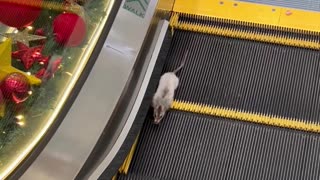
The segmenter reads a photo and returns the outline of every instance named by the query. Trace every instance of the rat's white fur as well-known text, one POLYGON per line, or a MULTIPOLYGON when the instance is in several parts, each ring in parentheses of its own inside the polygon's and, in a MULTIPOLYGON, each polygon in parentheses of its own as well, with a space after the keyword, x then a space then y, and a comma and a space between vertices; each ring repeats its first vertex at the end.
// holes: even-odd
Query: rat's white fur
POLYGON ((154 111, 154 115, 153 113, 154 118, 154 122, 155 124, 159 124, 166 112, 170 107, 174 99, 175 90, 176 90, 179 84, 179 79, 176 75, 177 72, 182 69, 185 63, 188 52, 189 51, 187 51, 181 64, 177 69, 172 72, 169 72, 165 73, 161 76, 157 90, 153 97, 152 104, 154 111))
POLYGON ((159 123, 163 117, 165 113, 170 107, 174 99, 174 94, 176 89, 177 89, 179 82, 179 78, 172 72, 167 72, 161 76, 157 91, 156 92, 153 98, 152 105, 156 112, 160 105, 161 107, 160 114, 153 114, 156 116, 160 116, 157 118, 155 117, 155 123, 159 123))

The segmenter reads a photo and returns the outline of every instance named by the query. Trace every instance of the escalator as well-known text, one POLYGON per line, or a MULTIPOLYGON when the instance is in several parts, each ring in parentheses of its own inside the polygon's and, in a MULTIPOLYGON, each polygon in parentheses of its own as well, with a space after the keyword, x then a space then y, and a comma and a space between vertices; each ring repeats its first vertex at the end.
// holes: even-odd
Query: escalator
MULTIPOLYGON (((239 13, 237 17, 228 11, 225 16, 233 17, 239 19, 230 19, 217 16, 218 12, 214 15, 204 14, 194 10, 201 9, 201 4, 191 10, 186 7, 182 13, 182 2, 177 0, 170 19, 170 25, 166 37, 169 41, 163 41, 168 50, 162 49, 161 53, 165 55, 164 65, 158 65, 156 70, 162 69, 162 73, 174 70, 180 64, 185 52, 189 51, 188 58, 183 70, 178 74, 180 81, 171 110, 167 114, 159 126, 152 124, 152 109, 150 108, 138 137, 127 158, 114 178, 119 180, 138 179, 271 179, 320 179, 320 127, 319 123, 320 111, 319 91, 320 87, 320 24, 308 24, 309 20, 305 19, 305 24, 296 24, 284 25, 290 21, 283 21, 289 16, 281 16, 276 25, 273 20, 261 16, 251 17, 249 13, 239 13)), ((304 12, 297 10, 292 13, 297 15, 295 20, 300 23, 304 12)), ((269 7, 271 13, 280 9, 261 5, 251 6, 261 6, 260 10, 269 7)), ((246 4, 237 3, 232 5, 240 8, 246 4)), ((318 12, 311 12, 317 16, 318 12)))

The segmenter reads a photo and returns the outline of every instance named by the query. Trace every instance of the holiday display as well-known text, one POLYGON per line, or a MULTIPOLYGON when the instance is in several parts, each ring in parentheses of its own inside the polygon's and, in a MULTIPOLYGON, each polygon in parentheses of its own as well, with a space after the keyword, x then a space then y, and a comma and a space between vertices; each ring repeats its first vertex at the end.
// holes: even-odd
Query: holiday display
POLYGON ((16 72, 14 73, 8 74, 2 82, 0 88, 5 98, 11 100, 17 104, 23 102, 29 97, 30 93, 30 84, 27 77, 21 73, 16 72))
POLYGON ((10 162, 21 162, 14 159, 18 157, 15 153, 21 151, 10 148, 18 145, 22 148, 28 146, 28 144, 21 144, 29 142, 28 138, 37 136, 33 133, 40 132, 33 129, 40 129, 48 123, 48 119, 56 108, 65 90, 69 88, 70 80, 77 70, 77 68, 84 57, 83 55, 87 47, 94 46, 90 41, 93 33, 97 32, 102 17, 107 16, 107 10, 108 0, 101 0, 97 1, 91 0, 0 0, 0 157, 1 161, 0 166, 0 179, 4 179, 1 173, 3 169, 10 162))
MULTIPOLYGON (((49 61, 45 62, 45 67, 41 69, 37 72, 36 77, 41 78, 44 80, 50 79, 50 78, 54 76, 54 75, 60 67, 62 62, 62 58, 59 58, 55 59, 56 60, 50 62, 50 64, 48 64, 48 62, 49 61)), ((47 60, 49 59, 47 57, 46 61, 47 60)))
MULTIPOLYGON (((27 15, 22 22, 24 22, 30 19, 32 21, 37 18, 41 9, 46 9, 54 11, 79 13, 82 11, 80 6, 76 4, 72 3, 66 3, 68 4, 57 2, 52 1, 34 0, 1 0, 1 4, 3 5, 3 8, 10 8, 6 10, 6 12, 10 12, 7 10, 15 10, 14 12, 18 11, 16 10, 21 10, 20 14, 15 15, 16 17, 19 15, 27 15), (34 15, 34 18, 33 16, 29 15, 34 15)), ((11 18, 7 19, 3 18, 5 22, 10 22, 6 25, 12 26, 10 24, 14 24, 8 20, 11 18)), ((17 26, 13 26, 14 27, 19 27, 17 26)))
MULTIPOLYGON (((36 32, 34 34, 38 36, 38 37, 44 37, 45 33, 45 32, 44 28, 40 28, 34 31, 36 32)), ((40 44, 44 44, 46 42, 46 38, 42 39, 42 40, 39 38, 35 40, 40 40, 40 44)), ((27 44, 25 42, 21 41, 21 42, 27 44)), ((35 37, 37 36, 32 36, 35 37)), ((33 38, 32 40, 34 40, 33 38)), ((30 39, 29 41, 31 41, 30 39)))
POLYGON ((28 46, 20 42, 17 43, 18 49, 18 50, 12 53, 12 57, 21 60, 25 68, 25 69, 29 70, 35 62, 36 61, 42 58, 42 54, 41 53, 43 49, 43 46, 28 47, 28 46))
POLYGON ((1 34, 1 35, 12 39, 14 44, 16 44, 18 41, 27 45, 28 46, 29 46, 29 42, 32 41, 36 41, 45 40, 46 38, 45 36, 35 35, 29 34, 27 30, 23 30, 25 31, 10 33, 5 33, 1 34))
POLYGON ((76 14, 70 13, 59 14, 54 20, 53 23, 53 32, 55 37, 55 41, 60 44, 66 46, 71 47, 78 46, 83 42, 86 32, 86 26, 84 21, 81 17, 76 14))
POLYGON ((41 65, 45 67, 47 67, 50 59, 52 57, 48 56, 45 56, 47 57, 38 58, 37 62, 41 65))
POLYGON ((4 81, 3 80, 8 74, 15 73, 15 72, 20 73, 27 77, 31 85, 39 85, 41 84, 41 80, 36 77, 32 75, 30 75, 12 66, 11 61, 11 53, 12 45, 12 41, 10 38, 0 44, 0 58, 1 56, 0 65, 0 81, 4 81))
MULTIPOLYGON (((6 0, 8 1, 3 0, 5 1, 0 1, 0 22, 1 22, 9 26, 19 28, 31 25, 31 23, 39 17, 41 10, 41 8, 33 7, 13 3, 11 3, 15 1, 6 0)), ((42 0, 24 0, 22 1, 27 1, 39 4, 41 4, 42 0)))
POLYGON ((11 100, 16 103, 24 102, 27 98, 27 94, 30 89, 29 86, 32 85, 40 85, 42 81, 38 78, 32 75, 30 75, 12 66, 11 61, 11 51, 12 41, 10 38, 0 44, 0 58, 1 56, 0 65, 0 85, 1 83, 0 92, 0 117, 3 117, 5 113, 5 104, 3 99, 5 97, 11 100), (14 81, 12 77, 14 74, 18 74, 18 78, 14 81))

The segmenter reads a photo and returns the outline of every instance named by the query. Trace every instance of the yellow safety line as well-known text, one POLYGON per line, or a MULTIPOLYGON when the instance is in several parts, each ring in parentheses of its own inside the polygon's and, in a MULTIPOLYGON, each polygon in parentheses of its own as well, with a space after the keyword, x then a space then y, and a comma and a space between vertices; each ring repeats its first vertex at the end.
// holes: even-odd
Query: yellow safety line
POLYGON ((130 152, 128 156, 128 160, 124 169, 124 173, 127 174, 131 163, 132 161, 133 156, 138 142, 139 136, 135 139, 135 141, 130 152))
POLYGON ((262 124, 274 126, 299 130, 320 133, 320 125, 317 123, 308 122, 301 120, 274 116, 272 115, 268 115, 253 113, 248 113, 240 110, 228 109, 221 107, 210 106, 202 104, 196 103, 192 103, 184 101, 175 100, 172 105, 172 109, 207 115, 216 116, 220 117, 233 119, 241 121, 245 121, 253 123, 257 123, 262 124))
POLYGON ((127 175, 132 159, 137 145, 139 137, 139 135, 138 135, 134 142, 134 143, 130 151, 125 160, 119 169, 119 173, 122 173, 127 175))
POLYGON ((260 24, 271 25, 283 28, 290 28, 308 31, 320 32, 320 12, 315 12, 303 10, 293 9, 285 7, 257 4, 256 3, 242 2, 231 0, 175 0, 173 11, 176 12, 193 14, 226 19, 238 21, 243 22, 255 23, 260 24))
POLYGON ((117 180, 117 175, 114 175, 112 178, 112 180, 117 180))
MULTIPOLYGON (((298 39, 294 37, 274 35, 256 31, 254 32, 246 31, 242 29, 235 28, 229 27, 221 27, 212 25, 204 24, 200 24, 201 20, 214 21, 231 24, 235 24, 247 26, 264 28, 273 29, 277 28, 272 26, 269 27, 265 25, 265 26, 250 23, 233 21, 229 20, 214 18, 206 16, 201 16, 189 14, 177 13, 173 13, 170 20, 170 25, 172 28, 203 33, 229 37, 250 40, 258 41, 283 45, 306 48, 318 50, 320 49, 320 45, 319 41, 314 41, 302 39, 298 39), (182 16, 187 17, 192 17, 192 18, 200 20, 199 22, 185 22, 178 19, 182 16)), ((301 31, 295 30, 299 33, 308 33, 304 31, 301 31)), ((309 32, 309 34, 317 35, 313 32, 309 32)), ((279 28, 278 30, 284 31, 284 29, 279 28)), ((287 31, 295 31, 293 30, 286 29, 287 31)))
POLYGON ((119 169, 118 171, 119 173, 123 173, 124 171, 124 169, 126 165, 128 160, 128 155, 119 169))

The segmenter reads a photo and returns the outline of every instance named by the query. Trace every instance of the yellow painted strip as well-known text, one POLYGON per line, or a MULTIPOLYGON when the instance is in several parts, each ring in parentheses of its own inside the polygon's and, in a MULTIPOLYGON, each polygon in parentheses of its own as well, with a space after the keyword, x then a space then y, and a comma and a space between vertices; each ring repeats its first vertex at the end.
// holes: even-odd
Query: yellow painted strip
POLYGON ((235 1, 231 0, 176 0, 174 6, 173 11, 176 12, 193 14, 226 19, 253 23, 271 25, 280 27, 285 28, 290 28, 304 30, 309 31, 320 32, 320 13, 316 12, 307 11, 275 6, 257 4, 253 3, 235 1), (290 13, 286 12, 290 11, 290 13))
POLYGON ((125 160, 119 169, 119 173, 123 173, 126 165, 128 161, 128 155, 125 160))
POLYGON ((135 139, 135 141, 128 156, 128 160, 126 164, 124 169, 124 173, 127 174, 131 163, 132 161, 133 156, 138 142, 139 136, 135 139))
POLYGON ((320 125, 315 123, 308 122, 296 119, 291 119, 269 115, 258 114, 254 113, 249 113, 242 111, 211 106, 196 103, 192 103, 183 101, 175 100, 172 105, 172 109, 189 112, 202 114, 227 118, 254 123, 256 123, 274 126, 299 130, 320 133, 320 125))
MULTIPOLYGON (((224 23, 235 23, 244 25, 249 26, 254 26, 254 24, 247 24, 243 22, 235 22, 210 18, 205 16, 198 16, 187 14, 173 13, 170 20, 170 26, 173 28, 184 30, 197 32, 223 36, 242 39, 257 41, 271 43, 283 45, 320 50, 320 45, 319 41, 314 41, 302 39, 298 39, 290 36, 283 36, 263 33, 263 32, 255 31, 249 32, 251 31, 246 31, 242 29, 229 27, 228 28, 211 25, 204 24, 198 23, 202 20, 214 21, 218 21, 224 23), (191 17, 199 20, 199 22, 185 22, 179 19, 180 16, 187 17, 191 17)), ((282 30, 284 29, 279 29, 282 30)))
POLYGON ((130 151, 125 160, 121 166, 118 171, 120 172, 118 173, 122 173, 127 175, 132 159, 137 145, 139 137, 139 135, 138 135, 134 142, 134 143, 130 151))
POLYGON ((289 16, 285 14, 288 10, 284 8, 281 8, 282 13, 279 19, 278 26, 285 27, 293 28, 298 29, 310 31, 320 32, 320 24, 319 17, 320 19, 320 14, 319 12, 305 11, 292 9, 289 11, 293 14, 289 16))
POLYGON ((114 175, 112 178, 112 180, 117 180, 117 175, 114 175))
POLYGON ((158 1, 157 8, 159 10, 164 11, 171 12, 174 4, 174 0, 167 0, 163 1, 158 1))

